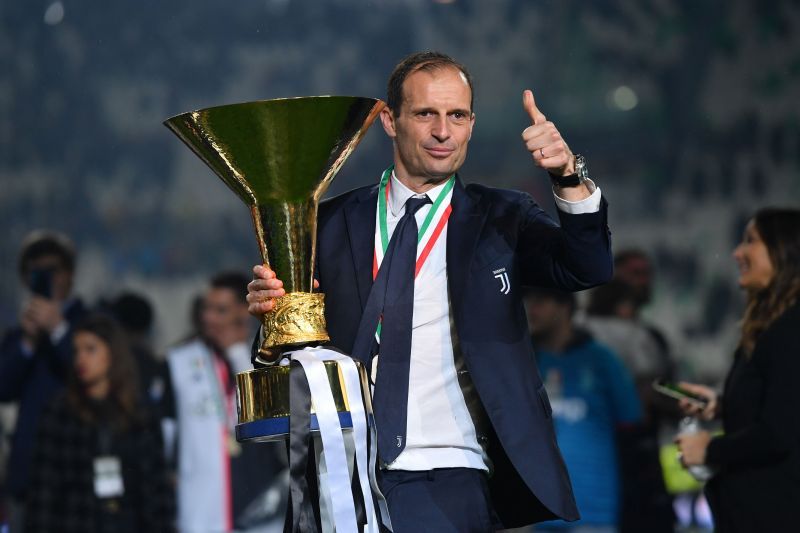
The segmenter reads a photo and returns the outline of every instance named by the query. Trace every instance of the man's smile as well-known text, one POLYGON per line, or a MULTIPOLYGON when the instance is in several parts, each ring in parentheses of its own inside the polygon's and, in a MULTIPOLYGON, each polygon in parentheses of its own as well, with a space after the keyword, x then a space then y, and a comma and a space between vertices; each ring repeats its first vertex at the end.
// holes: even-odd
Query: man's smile
POLYGON ((431 155, 436 158, 446 158, 454 152, 454 148, 449 148, 445 146, 434 146, 430 147, 424 147, 425 150, 431 155))

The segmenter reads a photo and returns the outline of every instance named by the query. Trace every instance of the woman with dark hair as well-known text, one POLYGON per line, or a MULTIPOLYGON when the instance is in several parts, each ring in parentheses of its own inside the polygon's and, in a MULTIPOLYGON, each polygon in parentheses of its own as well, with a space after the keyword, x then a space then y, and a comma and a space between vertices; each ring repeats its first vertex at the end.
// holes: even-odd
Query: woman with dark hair
POLYGON ((747 291, 747 305, 742 325, 741 337, 733 365, 725 381, 723 397, 719 397, 709 387, 682 383, 684 387, 707 398, 709 404, 701 410, 682 400, 682 406, 687 413, 699 415, 707 420, 719 415, 722 419, 724 435, 713 437, 706 431, 679 436, 677 440, 685 466, 708 464, 716 473, 706 486, 706 493, 714 515, 717 532, 793 531, 800 527, 800 377, 800 209, 771 209, 760 210, 747 225, 743 240, 733 252, 740 270, 739 285, 747 291))
POLYGON ((30 532, 157 532, 173 530, 174 496, 169 484, 158 429, 142 410, 139 398, 135 364, 123 331, 112 319, 103 315, 86 317, 74 330, 74 362, 65 393, 50 405, 41 423, 35 449, 25 528, 30 532))

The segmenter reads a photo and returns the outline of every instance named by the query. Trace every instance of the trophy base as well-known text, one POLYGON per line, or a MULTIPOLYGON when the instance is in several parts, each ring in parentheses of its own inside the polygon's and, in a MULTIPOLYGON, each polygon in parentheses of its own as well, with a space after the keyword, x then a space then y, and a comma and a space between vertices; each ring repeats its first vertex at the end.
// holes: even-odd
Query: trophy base
POLYGON ((259 349, 259 361, 269 365, 274 364, 279 361, 282 353, 306 345, 316 343, 324 343, 330 340, 327 334, 324 313, 324 294, 320 293, 292 292, 275 299, 275 307, 273 311, 264 315, 262 319, 264 338, 259 349))
MULTIPOLYGON (((236 427, 237 441, 247 441, 266 442, 284 439, 289 434, 290 400, 290 366, 269 366, 236 374, 239 423, 236 427)), ((342 372, 335 361, 325 361, 325 368, 342 429, 352 429, 352 419, 350 413, 349 400, 346 395, 342 372)), ((311 431, 319 431, 313 404, 311 410, 311 431)))
MULTIPOLYGON (((290 430, 290 421, 289 417, 280 417, 239 424, 235 427, 236 433, 236 438, 238 442, 282 442, 288 437, 290 430)), ((350 412, 338 412, 341 427, 344 432, 352 431, 352 418, 350 412)), ((316 415, 312 414, 310 418, 310 427, 311 433, 319 433, 319 425, 316 415)))

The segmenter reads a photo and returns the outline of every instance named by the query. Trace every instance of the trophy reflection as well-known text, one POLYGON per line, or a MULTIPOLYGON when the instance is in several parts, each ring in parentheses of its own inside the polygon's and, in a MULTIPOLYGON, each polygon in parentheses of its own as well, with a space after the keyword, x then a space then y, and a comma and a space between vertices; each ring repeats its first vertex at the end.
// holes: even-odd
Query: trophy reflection
MULTIPOLYGON (((272 269, 283 282, 286 295, 276 300, 276 309, 262 317, 263 337, 256 361, 265 367, 237 374, 239 418, 238 440, 276 440, 288 434, 289 398, 289 367, 275 364, 284 352, 327 341, 324 313, 324 295, 313 290, 314 265, 316 246, 316 215, 319 201, 334 177, 385 105, 382 101, 370 98, 326 96, 270 100, 219 106, 186 113, 168 119, 164 123, 207 164, 250 209, 263 262, 272 269)), ((335 362, 325 362, 337 409, 348 411, 347 398, 342 392, 340 373, 335 362)))

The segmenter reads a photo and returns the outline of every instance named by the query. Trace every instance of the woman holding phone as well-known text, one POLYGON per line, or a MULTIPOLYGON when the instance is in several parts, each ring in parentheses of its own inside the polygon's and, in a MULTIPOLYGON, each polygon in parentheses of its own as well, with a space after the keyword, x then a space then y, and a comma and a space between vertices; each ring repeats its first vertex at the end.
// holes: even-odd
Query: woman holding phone
POLYGON ((704 408, 686 400, 680 401, 684 411, 709 420, 720 415, 725 434, 714 437, 705 431, 676 438, 685 466, 708 464, 716 472, 704 489, 714 515, 717 532, 787 531, 800 523, 800 210, 768 208, 757 212, 747 225, 743 240, 733 252, 740 271, 739 284, 747 293, 747 304, 741 327, 741 337, 734 361, 726 379, 722 397, 718 397, 711 388, 682 382, 682 387, 707 399, 708 403, 704 408))

